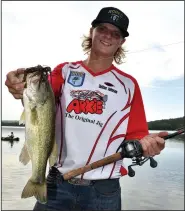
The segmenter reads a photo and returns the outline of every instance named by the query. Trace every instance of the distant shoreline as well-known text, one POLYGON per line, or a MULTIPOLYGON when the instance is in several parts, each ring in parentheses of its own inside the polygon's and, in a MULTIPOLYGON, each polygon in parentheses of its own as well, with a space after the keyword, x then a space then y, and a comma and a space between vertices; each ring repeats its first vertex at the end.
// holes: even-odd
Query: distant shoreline
MULTIPOLYGON (((149 130, 160 130, 173 131, 178 129, 179 128, 184 127, 184 117, 178 117, 180 118, 163 119, 159 120, 151 121, 148 122, 148 126, 149 130)), ((25 127, 25 125, 19 125, 19 121, 17 120, 2 120, 1 122, 1 126, 20 127, 25 127)), ((138 122, 139 124, 139 120, 135 120, 138 122)))
POLYGON ((8 125, 4 124, 1 124, 2 127, 17 127, 24 128, 26 126, 24 125, 12 125, 6 124, 8 125))
MULTIPOLYGON (((1 127, 14 128, 12 127, 19 128, 23 128, 24 130, 25 126, 16 126, 8 125, 4 125, 1 127)), ((151 131, 162 131, 173 132, 177 130, 164 130, 166 129, 161 130, 149 129, 151 131)))

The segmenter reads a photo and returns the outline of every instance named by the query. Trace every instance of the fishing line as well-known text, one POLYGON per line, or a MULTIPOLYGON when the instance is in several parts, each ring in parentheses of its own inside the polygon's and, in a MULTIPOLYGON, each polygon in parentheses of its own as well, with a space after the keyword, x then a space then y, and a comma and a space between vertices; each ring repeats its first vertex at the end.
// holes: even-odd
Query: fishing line
MULTIPOLYGON (((150 50, 153 49, 155 49, 155 47, 151 47, 153 48, 148 48, 135 51, 128 52, 125 54, 130 54, 137 53, 150 50)), ((179 41, 179 42, 167 44, 165 45, 160 45, 160 47, 165 47, 173 45, 178 45, 176 44, 184 43, 184 41, 179 41)), ((114 56, 109 56, 111 57, 106 57, 101 59, 97 59, 91 60, 91 62, 98 61, 100 61, 112 58, 113 60, 114 56)), ((90 51, 90 50, 84 54, 85 55, 89 53, 90 51)))

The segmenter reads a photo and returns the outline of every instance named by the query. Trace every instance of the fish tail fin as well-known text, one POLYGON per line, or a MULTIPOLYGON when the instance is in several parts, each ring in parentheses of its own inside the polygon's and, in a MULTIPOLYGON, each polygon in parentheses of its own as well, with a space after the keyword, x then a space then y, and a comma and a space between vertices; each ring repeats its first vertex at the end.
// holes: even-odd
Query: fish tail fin
POLYGON ((28 198, 34 196, 35 196, 35 197, 39 202, 44 204, 45 203, 47 202, 47 191, 46 180, 45 182, 41 184, 30 181, 32 180, 30 179, 25 186, 22 192, 21 198, 28 198))

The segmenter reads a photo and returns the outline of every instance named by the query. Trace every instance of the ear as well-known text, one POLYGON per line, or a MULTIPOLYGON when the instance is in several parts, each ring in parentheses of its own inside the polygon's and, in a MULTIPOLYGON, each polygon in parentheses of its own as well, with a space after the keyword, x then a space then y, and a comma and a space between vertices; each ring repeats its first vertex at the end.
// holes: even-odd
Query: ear
POLYGON ((126 41, 125 37, 122 41, 121 39, 120 46, 124 44, 123 43, 126 41))

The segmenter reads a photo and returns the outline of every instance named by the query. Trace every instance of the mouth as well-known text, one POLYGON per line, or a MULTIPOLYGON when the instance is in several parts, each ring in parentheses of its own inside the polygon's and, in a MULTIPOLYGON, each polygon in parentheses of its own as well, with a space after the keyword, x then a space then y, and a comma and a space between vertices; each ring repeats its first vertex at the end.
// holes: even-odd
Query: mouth
POLYGON ((101 40, 100 41, 103 45, 108 47, 112 45, 112 44, 109 43, 101 40))

